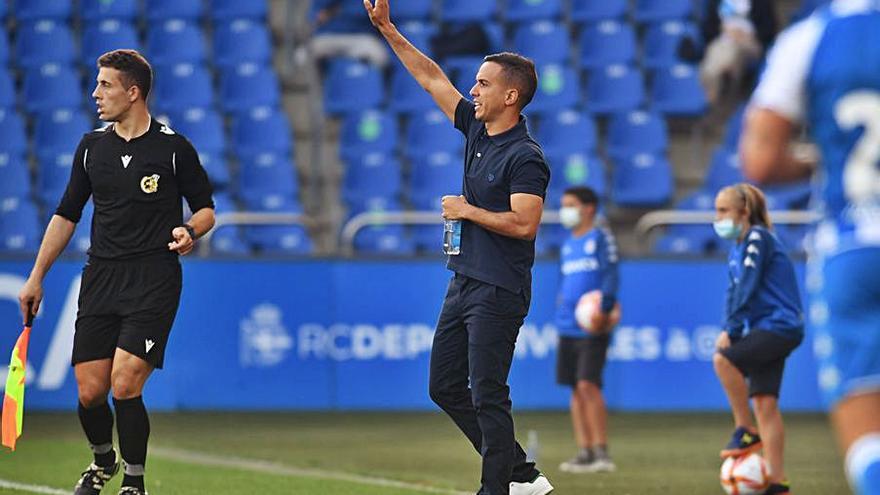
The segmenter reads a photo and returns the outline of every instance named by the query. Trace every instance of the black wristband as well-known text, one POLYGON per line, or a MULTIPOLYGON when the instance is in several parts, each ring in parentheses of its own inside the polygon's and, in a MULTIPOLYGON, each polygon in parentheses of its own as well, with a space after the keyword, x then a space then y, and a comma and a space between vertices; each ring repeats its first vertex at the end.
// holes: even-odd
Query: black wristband
POLYGON ((190 225, 188 224, 184 224, 180 226, 184 228, 187 230, 187 231, 192 240, 195 241, 197 238, 195 233, 195 229, 190 225))

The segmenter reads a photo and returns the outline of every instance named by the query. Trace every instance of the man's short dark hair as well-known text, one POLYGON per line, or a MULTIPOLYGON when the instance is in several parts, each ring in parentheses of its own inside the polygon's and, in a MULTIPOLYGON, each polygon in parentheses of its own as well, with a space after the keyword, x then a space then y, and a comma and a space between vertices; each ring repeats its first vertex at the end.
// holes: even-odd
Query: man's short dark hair
POLYGON ((593 189, 585 186, 575 186, 566 189, 563 194, 566 195, 571 195, 577 198, 583 205, 598 205, 599 200, 597 195, 593 189))
POLYGON ((534 97, 537 89, 537 73, 533 61, 521 55, 509 52, 503 52, 486 56, 483 62, 493 62, 502 66, 503 76, 519 91, 519 98, 520 110, 526 107, 534 97))
POLYGON ((123 84, 128 88, 135 85, 139 88, 145 102, 151 90, 153 75, 152 68, 147 60, 138 51, 127 49, 118 49, 105 53, 99 57, 97 63, 98 67, 112 68, 120 71, 123 84))

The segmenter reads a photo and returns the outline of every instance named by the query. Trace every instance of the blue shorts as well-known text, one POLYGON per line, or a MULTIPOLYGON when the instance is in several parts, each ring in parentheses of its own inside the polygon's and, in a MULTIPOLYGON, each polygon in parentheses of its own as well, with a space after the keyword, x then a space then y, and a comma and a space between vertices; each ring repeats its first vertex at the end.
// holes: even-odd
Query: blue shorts
POLYGON ((810 267, 813 277, 808 276, 811 297, 810 316, 812 326, 815 330, 814 349, 818 365, 818 380, 820 391, 827 406, 833 407, 846 396, 869 392, 880 392, 880 248, 865 248, 839 254, 810 267))

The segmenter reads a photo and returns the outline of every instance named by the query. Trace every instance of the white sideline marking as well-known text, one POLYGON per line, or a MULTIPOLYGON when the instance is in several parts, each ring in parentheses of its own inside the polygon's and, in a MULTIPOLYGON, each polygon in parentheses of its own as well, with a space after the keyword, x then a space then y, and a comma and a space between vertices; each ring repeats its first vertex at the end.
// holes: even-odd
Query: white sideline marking
POLYGON ((0 479, 0 488, 4 488, 27 492, 30 493, 57 495, 69 495, 70 490, 63 490, 46 486, 36 485, 21 483, 0 479))
MULTIPOLYGON (((469 492, 463 492, 401 481, 334 471, 293 467, 268 461, 259 460, 228 456, 220 456, 198 452, 173 448, 151 447, 149 453, 163 459, 205 466, 231 468, 246 471, 284 476, 295 476, 326 480, 351 482, 374 486, 406 489, 426 493, 431 493, 449 495, 468 495, 469 492)), ((59 493, 54 491, 41 493, 59 493)))

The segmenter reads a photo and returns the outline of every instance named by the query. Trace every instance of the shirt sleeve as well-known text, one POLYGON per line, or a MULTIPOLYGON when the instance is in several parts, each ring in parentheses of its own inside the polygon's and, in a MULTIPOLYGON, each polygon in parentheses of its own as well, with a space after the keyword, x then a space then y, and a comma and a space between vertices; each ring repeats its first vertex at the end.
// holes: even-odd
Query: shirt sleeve
POLYGON ((510 194, 521 193, 533 194, 539 196, 544 199, 550 178, 550 173, 549 168, 543 158, 537 155, 514 164, 511 172, 510 189, 510 194))
POLYGON ((74 155, 69 180, 64 193, 58 206, 54 213, 77 224, 81 218, 82 212, 85 205, 92 193, 91 183, 87 171, 87 165, 88 147, 84 137, 80 142, 74 155))
POLYGON ((725 329, 733 339, 742 335, 749 309, 749 305, 761 282, 765 270, 766 260, 771 259, 771 244, 760 231, 753 230, 747 235, 745 247, 741 261, 741 272, 739 282, 731 281, 731 285, 728 289, 727 302, 727 314, 725 329))
POLYGON ((175 153, 174 164, 180 192, 186 199, 191 211, 195 213, 204 208, 215 208, 212 197, 213 190, 206 172, 202 166, 197 153, 191 143, 181 136, 180 144, 175 153))
POLYGON ((462 98, 457 105, 455 112, 455 118, 454 122, 455 128, 462 132, 466 136, 468 136, 472 126, 478 122, 475 116, 474 104, 465 98, 462 98))
POLYGON ((617 301, 617 295, 619 283, 618 254, 616 242, 612 233, 609 230, 602 228, 603 233, 599 247, 599 260, 601 272, 601 287, 600 289, 602 294, 601 309, 603 313, 610 313, 613 309, 617 301))
POLYGON ((778 113, 793 123, 799 123, 804 119, 806 103, 806 85, 808 74, 813 62, 814 55, 826 23, 815 15, 794 25, 779 35, 775 44, 768 54, 766 66, 759 83, 752 96, 750 107, 767 109, 778 113))

